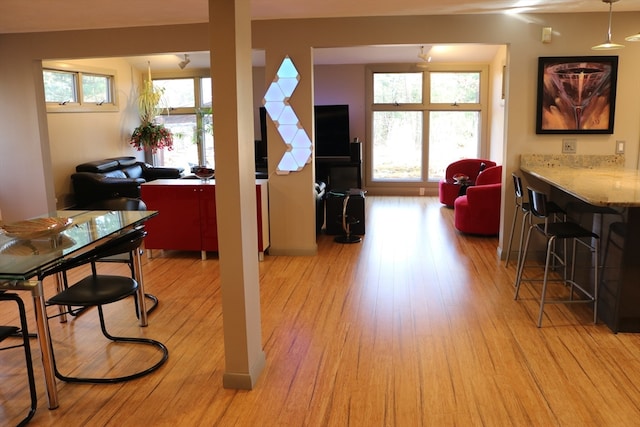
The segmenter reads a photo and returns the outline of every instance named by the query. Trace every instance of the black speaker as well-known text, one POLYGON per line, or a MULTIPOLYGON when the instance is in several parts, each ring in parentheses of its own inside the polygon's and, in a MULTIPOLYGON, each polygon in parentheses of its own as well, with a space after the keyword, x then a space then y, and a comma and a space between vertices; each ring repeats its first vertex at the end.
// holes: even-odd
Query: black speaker
POLYGON ((350 145, 350 158, 351 162, 361 162, 361 143, 359 142, 351 142, 350 145))
POLYGON ((342 216, 343 204, 347 194, 350 195, 347 206, 347 215, 354 221, 351 225, 351 234, 358 235, 365 235, 365 195, 362 190, 354 189, 343 192, 329 192, 325 200, 326 213, 325 224, 327 235, 341 235, 345 233, 342 226, 342 216))

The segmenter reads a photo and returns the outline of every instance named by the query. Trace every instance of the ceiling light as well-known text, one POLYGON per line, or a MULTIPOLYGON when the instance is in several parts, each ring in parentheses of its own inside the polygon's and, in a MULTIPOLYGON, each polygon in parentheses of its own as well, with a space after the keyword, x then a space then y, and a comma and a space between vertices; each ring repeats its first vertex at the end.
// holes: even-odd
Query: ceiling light
POLYGON ((624 48, 624 45, 616 44, 611 41, 611 33, 612 11, 612 4, 620 0, 601 0, 605 3, 609 3, 609 14, 608 29, 607 38, 605 42, 601 44, 592 47, 591 50, 613 50, 617 49, 624 48))
POLYGON ((629 36, 625 38, 626 41, 635 42, 640 41, 640 32, 633 35, 629 36))
POLYGON ((420 52, 417 56, 421 59, 421 61, 416 63, 416 67, 419 68, 423 69, 427 69, 429 64, 430 63, 432 58, 429 55, 430 49, 431 51, 431 46, 428 47, 426 53, 424 46, 420 46, 420 52))
POLYGON ((183 69, 191 62, 188 56, 188 54, 184 54, 184 60, 179 63, 178 66, 181 68, 179 69, 183 69))

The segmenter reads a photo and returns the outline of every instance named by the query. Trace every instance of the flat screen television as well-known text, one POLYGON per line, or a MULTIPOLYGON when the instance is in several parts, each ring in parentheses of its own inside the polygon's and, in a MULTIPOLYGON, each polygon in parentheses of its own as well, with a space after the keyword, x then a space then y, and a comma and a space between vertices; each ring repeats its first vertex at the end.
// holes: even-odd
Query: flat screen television
POLYGON ((350 151, 349 105, 317 105, 314 110, 315 116, 315 157, 350 157, 350 151))
MULTIPOLYGON (((350 140, 349 117, 349 110, 348 105, 323 105, 314 107, 315 121, 315 157, 350 157, 350 140)), ((267 127, 266 123, 267 117, 266 111, 264 107, 259 108, 260 119, 261 141, 257 147, 256 156, 266 157, 267 153, 267 127)))

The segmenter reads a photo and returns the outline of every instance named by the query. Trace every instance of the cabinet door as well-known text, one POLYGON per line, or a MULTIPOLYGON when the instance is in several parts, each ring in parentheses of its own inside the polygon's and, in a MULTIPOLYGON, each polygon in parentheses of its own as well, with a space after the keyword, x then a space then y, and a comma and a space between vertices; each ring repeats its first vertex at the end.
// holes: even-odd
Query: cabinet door
POLYGON ((217 229, 216 204, 215 201, 215 186, 211 185, 199 187, 199 211, 201 234, 201 250, 218 252, 217 229))
POLYGON ((145 223, 148 234, 145 240, 145 248, 152 249, 195 250, 201 250, 200 212, 199 197, 196 186, 163 186, 143 185, 141 189, 141 197, 149 210, 157 210, 159 214, 145 223))

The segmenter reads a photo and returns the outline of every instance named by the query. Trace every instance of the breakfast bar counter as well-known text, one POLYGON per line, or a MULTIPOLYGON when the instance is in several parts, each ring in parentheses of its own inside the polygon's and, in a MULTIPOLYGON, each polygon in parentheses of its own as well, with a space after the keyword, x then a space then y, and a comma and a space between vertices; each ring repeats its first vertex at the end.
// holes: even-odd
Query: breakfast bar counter
POLYGON ((592 156, 598 159, 606 158, 611 160, 589 164, 588 160, 571 164, 567 164, 561 160, 554 161, 558 156, 523 155, 521 161, 521 170, 587 203, 598 206, 621 207, 640 207, 640 172, 636 169, 627 169, 620 165, 619 156, 592 156))
MULTIPOLYGON (((640 170, 624 168, 624 156, 580 156, 522 155, 520 169, 528 175, 544 182, 563 193, 588 204, 616 208, 623 213, 616 221, 624 221, 626 231, 623 239, 621 252, 614 263, 608 262, 604 270, 604 280, 600 282, 599 318, 603 321, 615 332, 640 332, 640 262, 636 259, 640 251, 640 170), (605 280, 613 276, 616 280, 605 280)), ((603 251, 607 248, 608 228, 599 231, 603 251)))

